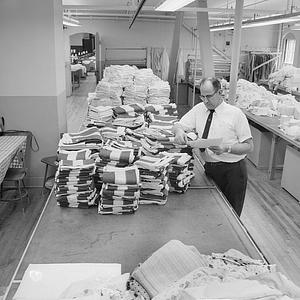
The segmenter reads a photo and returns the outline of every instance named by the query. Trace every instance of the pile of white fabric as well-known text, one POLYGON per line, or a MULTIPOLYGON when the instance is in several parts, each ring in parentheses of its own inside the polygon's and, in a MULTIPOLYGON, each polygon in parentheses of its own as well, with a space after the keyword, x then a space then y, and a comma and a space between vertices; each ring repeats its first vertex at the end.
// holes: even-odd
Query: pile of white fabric
POLYGON ((99 98, 99 105, 105 106, 106 105, 113 106, 117 106, 122 104, 121 98, 123 91, 122 86, 117 82, 113 82, 106 80, 108 79, 103 79, 97 84, 95 92, 96 93, 96 97, 99 98))
POLYGON ((271 88, 275 88, 276 90, 276 86, 279 85, 286 88, 289 92, 295 89, 300 88, 300 69, 290 65, 286 65, 288 66, 285 66, 279 70, 270 74, 269 77, 268 82, 271 88))
POLYGON ((158 104, 162 105, 167 104, 170 102, 169 96, 170 98, 170 86, 168 82, 160 80, 161 81, 154 81, 149 87, 149 94, 148 103, 151 104, 158 104))
POLYGON ((136 66, 122 65, 124 66, 118 65, 111 65, 113 66, 105 67, 103 75, 104 79, 110 82, 114 82, 119 84, 121 87, 125 87, 132 84, 135 72, 136 72, 137 68, 136 66))
POLYGON ((153 73, 152 69, 148 68, 146 69, 139 69, 135 71, 134 78, 134 83, 137 85, 146 85, 147 87, 154 81, 161 80, 160 78, 153 74, 153 73))
POLYGON ((146 105, 147 93, 148 90, 146 85, 142 85, 132 84, 126 87, 123 94, 124 98, 124 101, 123 101, 125 105, 133 104, 137 104, 146 105))

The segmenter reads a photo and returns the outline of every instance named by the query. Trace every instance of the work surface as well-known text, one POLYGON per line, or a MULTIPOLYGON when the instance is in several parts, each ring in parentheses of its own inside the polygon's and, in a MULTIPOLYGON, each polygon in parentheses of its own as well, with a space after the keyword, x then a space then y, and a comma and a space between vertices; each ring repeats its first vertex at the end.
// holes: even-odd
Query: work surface
MULTIPOLYGON (((123 272, 131 272, 140 263, 147 259, 153 252, 172 239, 177 239, 186 244, 193 245, 202 253, 207 254, 214 252, 223 252, 229 249, 234 248, 254 258, 263 258, 218 190, 210 185, 204 176, 200 174, 193 184, 194 188, 190 188, 185 194, 178 194, 170 193, 167 204, 163 206, 153 205, 141 205, 134 215, 99 215, 96 208, 82 209, 61 208, 57 205, 53 192, 50 197, 40 222, 16 274, 15 280, 21 280, 25 270, 29 264, 42 263, 65 263, 86 262, 121 263, 123 272)), ((11 299, 18 285, 13 283, 8 299, 11 299)))

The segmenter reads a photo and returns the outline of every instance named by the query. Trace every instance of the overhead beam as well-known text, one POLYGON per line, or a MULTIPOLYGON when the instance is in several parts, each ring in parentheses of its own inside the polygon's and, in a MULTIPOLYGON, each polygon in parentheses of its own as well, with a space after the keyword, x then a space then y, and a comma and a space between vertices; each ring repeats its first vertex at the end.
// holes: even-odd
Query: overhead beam
MULTIPOLYGON (((190 7, 186 6, 178 10, 178 11, 191 12, 203 12, 216 13, 220 13, 235 14, 235 9, 219 8, 208 8, 194 7, 190 7)), ((244 8, 243 13, 252 13, 250 14, 263 13, 269 14, 280 13, 284 11, 285 10, 272 10, 254 9, 245 9, 244 8)))

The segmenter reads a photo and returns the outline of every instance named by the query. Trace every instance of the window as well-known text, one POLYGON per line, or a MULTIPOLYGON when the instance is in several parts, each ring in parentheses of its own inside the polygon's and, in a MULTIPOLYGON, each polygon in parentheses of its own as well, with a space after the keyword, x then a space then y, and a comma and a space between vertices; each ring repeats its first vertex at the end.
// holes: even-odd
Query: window
POLYGON ((289 64, 293 65, 295 51, 296 41, 295 39, 286 39, 285 44, 284 58, 284 62, 285 64, 289 64))

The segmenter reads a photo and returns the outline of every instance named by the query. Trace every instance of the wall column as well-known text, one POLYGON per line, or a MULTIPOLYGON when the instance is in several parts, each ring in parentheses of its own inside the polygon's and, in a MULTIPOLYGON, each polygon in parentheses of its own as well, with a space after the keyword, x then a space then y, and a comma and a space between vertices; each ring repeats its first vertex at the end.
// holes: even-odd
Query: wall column
POLYGON ((64 46, 62 16, 63 10, 61 1, 53 0, 13 0, 0 0, 0 32, 1 40, 0 55, 3 59, 1 64, 4 71, 0 74, 0 112, 5 118, 7 130, 27 130, 32 132, 38 141, 40 148, 38 152, 30 152, 28 164, 29 168, 27 184, 31 186, 41 186, 44 172, 44 166, 40 161, 42 157, 55 155, 59 139, 59 132, 66 132, 66 92, 64 58, 64 46))
MULTIPOLYGON (((211 43, 209 24, 208 16, 208 12, 197 12, 197 27, 199 35, 200 52, 202 65, 202 76, 205 77, 213 77, 215 73, 214 72, 213 57, 211 43)), ((207 8, 207 0, 198 0, 198 7, 205 8, 207 8)))
POLYGON ((229 97, 229 103, 234 105, 235 101, 237 84, 238 76, 239 61, 240 55, 241 35, 242 27, 242 22, 243 8, 244 0, 236 0, 235 13, 234 27, 233 44, 233 48, 231 58, 230 82, 229 97))

